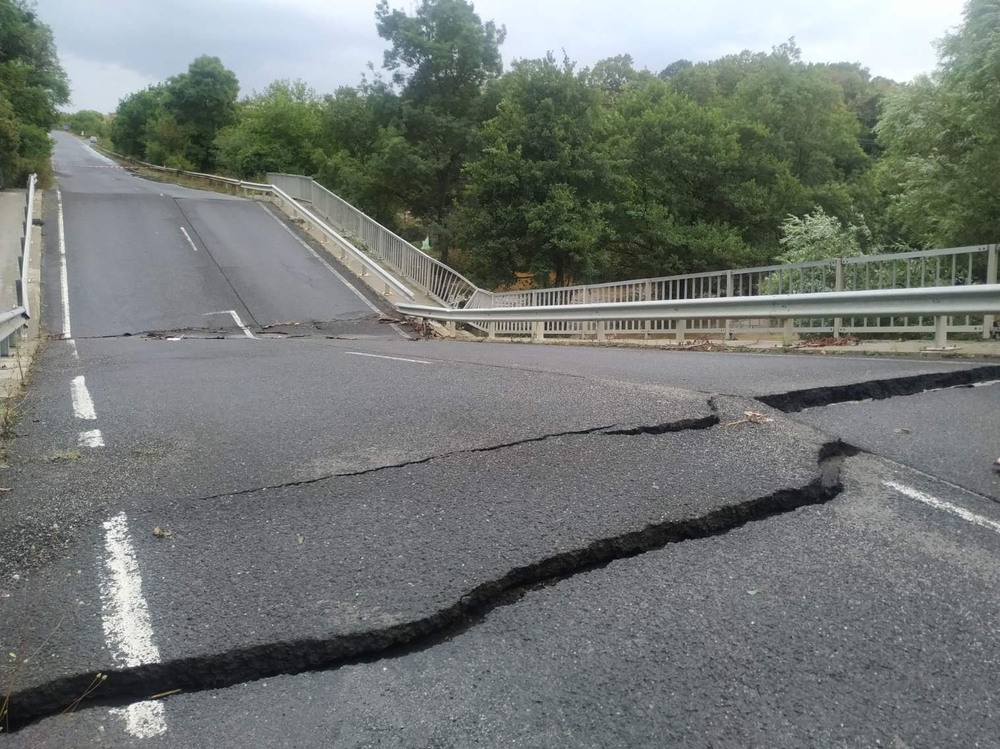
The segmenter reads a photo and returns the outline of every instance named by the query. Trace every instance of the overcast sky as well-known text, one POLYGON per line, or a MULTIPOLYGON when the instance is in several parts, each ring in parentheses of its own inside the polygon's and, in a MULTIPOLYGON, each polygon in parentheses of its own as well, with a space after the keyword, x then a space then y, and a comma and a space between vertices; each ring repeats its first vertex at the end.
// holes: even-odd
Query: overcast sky
MULTIPOLYGON (((935 67, 934 41, 960 22, 963 0, 480 0, 474 4, 481 17, 507 26, 504 59, 540 57, 551 49, 560 55, 563 49, 583 67, 615 54, 631 53, 638 67, 658 71, 676 59, 707 60, 744 49, 767 50, 794 35, 807 61, 859 61, 877 74, 903 81, 935 67)), ((193 59, 203 53, 218 56, 239 78, 243 95, 260 89, 276 78, 301 78, 321 93, 358 83, 368 61, 380 65, 385 44, 375 32, 373 0, 37 0, 39 15, 53 28, 58 49, 72 83, 72 109, 114 110, 121 96, 185 70, 193 59)), ((393 0, 392 6, 413 10, 415 0, 393 0)))

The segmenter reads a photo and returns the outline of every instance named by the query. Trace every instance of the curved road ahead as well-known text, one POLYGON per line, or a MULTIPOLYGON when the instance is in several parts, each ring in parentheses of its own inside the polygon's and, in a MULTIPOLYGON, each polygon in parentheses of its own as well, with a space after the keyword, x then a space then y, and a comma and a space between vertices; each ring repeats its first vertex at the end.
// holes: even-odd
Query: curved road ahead
POLYGON ((0 747, 356 747, 579 746, 608 747, 997 746, 1000 651, 1000 478, 989 468, 1000 443, 1000 370, 972 362, 739 355, 416 340, 380 319, 385 307, 266 204, 139 179, 69 135, 56 134, 57 189, 45 194, 43 297, 50 343, 41 355, 2 481, 0 539, 0 681, 11 696, 0 747), (765 406, 757 397, 815 389, 827 405, 785 412, 765 406))

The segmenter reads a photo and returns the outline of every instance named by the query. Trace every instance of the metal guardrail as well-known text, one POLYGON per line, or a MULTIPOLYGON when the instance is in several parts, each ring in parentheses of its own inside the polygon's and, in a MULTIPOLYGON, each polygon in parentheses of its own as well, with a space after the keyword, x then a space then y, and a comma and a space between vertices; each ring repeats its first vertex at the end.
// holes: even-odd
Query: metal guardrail
POLYGON ((269 185, 270 192, 285 204, 290 213, 294 216, 300 216, 315 228, 334 241, 341 250, 341 260, 346 260, 348 255, 362 266, 362 277, 369 272, 375 275, 385 284, 385 296, 395 293, 411 301, 415 298, 413 292, 360 250, 280 188, 274 185, 269 185))
POLYGON ((363 247, 401 277, 410 281, 431 298, 448 307, 460 307, 480 290, 463 275, 423 252, 348 203, 309 177, 279 173, 267 173, 268 181, 299 200, 310 203, 317 212, 344 232, 362 243, 363 247))
MULTIPOLYGON (((472 304, 510 307, 740 297, 768 295, 915 288, 997 283, 997 244, 907 252, 690 274, 579 286, 499 292, 474 298, 472 304)), ((797 321, 794 325, 797 332, 861 333, 868 332, 917 333, 936 332, 937 322, 915 315, 869 316, 797 321)), ((701 333, 776 332, 767 319, 754 320, 737 327, 722 318, 697 321, 696 329, 701 333)), ((962 315, 948 321, 948 332, 981 333, 984 338, 990 338, 997 309, 991 309, 981 316, 962 315)), ((615 323, 614 332, 624 333, 664 331, 667 327, 642 320, 622 320, 615 323)), ((511 323, 501 332, 520 333, 529 332, 524 326, 511 323)), ((562 332, 575 333, 575 329, 567 328, 562 332)))
POLYGON ((547 324, 569 322, 593 324, 598 340, 603 340, 608 323, 632 319, 675 322, 677 339, 683 340, 687 320, 740 319, 780 319, 785 321, 784 330, 791 332, 789 322, 797 318, 820 319, 857 316, 872 317, 926 315, 935 318, 937 342, 942 345, 945 341, 945 322, 948 316, 981 314, 988 310, 1000 309, 1000 284, 831 292, 672 300, 571 304, 524 307, 503 306, 455 309, 403 304, 396 306, 401 312, 412 317, 450 322, 485 323, 492 338, 498 323, 529 323, 535 339, 544 337, 547 324))
POLYGON ((20 241, 20 253, 18 259, 20 270, 19 278, 15 280, 17 307, 0 315, 0 356, 8 356, 12 347, 19 338, 30 317, 30 307, 28 289, 28 281, 30 266, 34 207, 37 177, 34 173, 29 176, 26 198, 25 213, 23 224, 23 235, 20 241))

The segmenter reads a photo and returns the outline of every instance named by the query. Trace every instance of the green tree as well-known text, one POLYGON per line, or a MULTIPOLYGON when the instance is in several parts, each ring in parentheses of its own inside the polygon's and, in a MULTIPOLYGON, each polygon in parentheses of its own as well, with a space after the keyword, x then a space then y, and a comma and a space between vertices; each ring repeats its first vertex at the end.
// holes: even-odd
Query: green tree
POLYGON ((866 225, 844 224, 835 216, 828 215, 821 207, 801 217, 789 216, 782 224, 782 237, 779 242, 784 250, 777 258, 780 263, 796 263, 859 256, 873 248, 873 237, 866 225))
POLYGON ((58 59, 51 29, 40 20, 32 5, 25 0, 0 0, 0 139, 5 147, 0 153, 0 183, 23 182, 29 172, 36 172, 45 183, 51 172, 49 161, 52 146, 47 133, 59 120, 58 106, 67 102, 69 97, 68 81, 58 59))
POLYGON ((236 121, 239 86, 236 74, 225 68, 218 57, 202 56, 193 61, 186 72, 170 78, 164 86, 163 106, 174 118, 188 136, 184 156, 202 170, 210 170, 215 164, 215 138, 220 130, 236 121))
POLYGON ((964 22, 956 32, 945 37, 939 48, 939 67, 933 76, 922 76, 889 96, 876 132, 886 151, 878 169, 879 185, 889 196, 889 217, 905 241, 923 246, 956 246, 997 241, 1000 231, 1000 206, 994 198, 1000 188, 1000 66, 1000 0, 968 0, 964 12, 964 22))
POLYGON ((301 81, 274 81, 261 93, 255 94, 241 102, 236 123, 220 131, 216 139, 219 165, 230 173, 242 177, 261 176, 270 171, 287 171, 295 173, 313 174, 320 131, 320 103, 314 91, 301 81))
MULTIPOLYGON (((491 21, 484 23, 467 0, 422 0, 413 15, 389 8, 388 0, 380 0, 376 11, 377 31, 390 45, 384 56, 384 68, 392 74, 393 83, 400 88, 401 108, 394 129, 412 153, 397 162, 407 170, 396 175, 390 191, 402 195, 411 214, 428 225, 443 260, 447 262, 451 239, 449 225, 453 204, 462 184, 462 166, 477 151, 479 124, 490 116, 483 87, 501 74, 502 61, 499 49, 506 32, 491 21)), ((394 148, 401 142, 392 140, 394 148)))
POLYGON ((147 159, 148 134, 149 123, 157 119, 163 108, 164 89, 160 84, 130 94, 121 99, 111 123, 110 134, 115 149, 123 154, 145 160, 147 159))
POLYGON ((515 271, 531 271, 540 283, 560 285, 570 279, 581 282, 597 280, 607 271, 607 257, 602 240, 607 228, 603 198, 609 169, 597 135, 604 112, 599 89, 586 83, 586 75, 578 75, 569 61, 559 65, 551 55, 541 60, 517 61, 503 83, 504 94, 495 117, 484 125, 484 147, 481 157, 466 167, 467 188, 463 193, 457 219, 458 235, 470 256, 470 271, 486 284, 510 283, 515 271))
POLYGON ((95 135, 104 136, 108 134, 108 128, 106 118, 103 114, 94 110, 81 110, 75 113, 67 115, 63 118, 63 123, 68 126, 71 131, 75 133, 81 133, 87 136, 95 135))

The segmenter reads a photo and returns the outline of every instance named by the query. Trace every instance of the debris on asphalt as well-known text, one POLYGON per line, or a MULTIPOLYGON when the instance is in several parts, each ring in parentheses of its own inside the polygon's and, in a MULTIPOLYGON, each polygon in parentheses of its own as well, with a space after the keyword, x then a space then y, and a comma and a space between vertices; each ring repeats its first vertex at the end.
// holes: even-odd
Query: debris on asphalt
POLYGON ((899 428, 894 431, 899 434, 912 434, 913 429, 904 427, 903 428, 899 428))
POLYGON ((772 422, 774 420, 765 414, 753 411, 745 411, 745 418, 730 422, 725 425, 727 427, 747 423, 760 424, 772 422))
POLYGON ((157 525, 153 530, 153 535, 158 538, 164 538, 171 537, 173 534, 171 530, 167 529, 162 529, 157 525))
POLYGON ((994 463, 993 465, 994 471, 1000 473, 1000 457, 998 457, 994 463))
POLYGON ((261 330, 267 330, 278 327, 282 327, 299 326, 303 323, 296 321, 287 321, 285 322, 279 322, 273 323, 266 325, 261 326, 261 330))
POLYGON ((801 341, 798 347, 823 347, 846 346, 855 346, 860 344, 860 339, 853 336, 847 336, 835 337, 831 336, 801 341))

